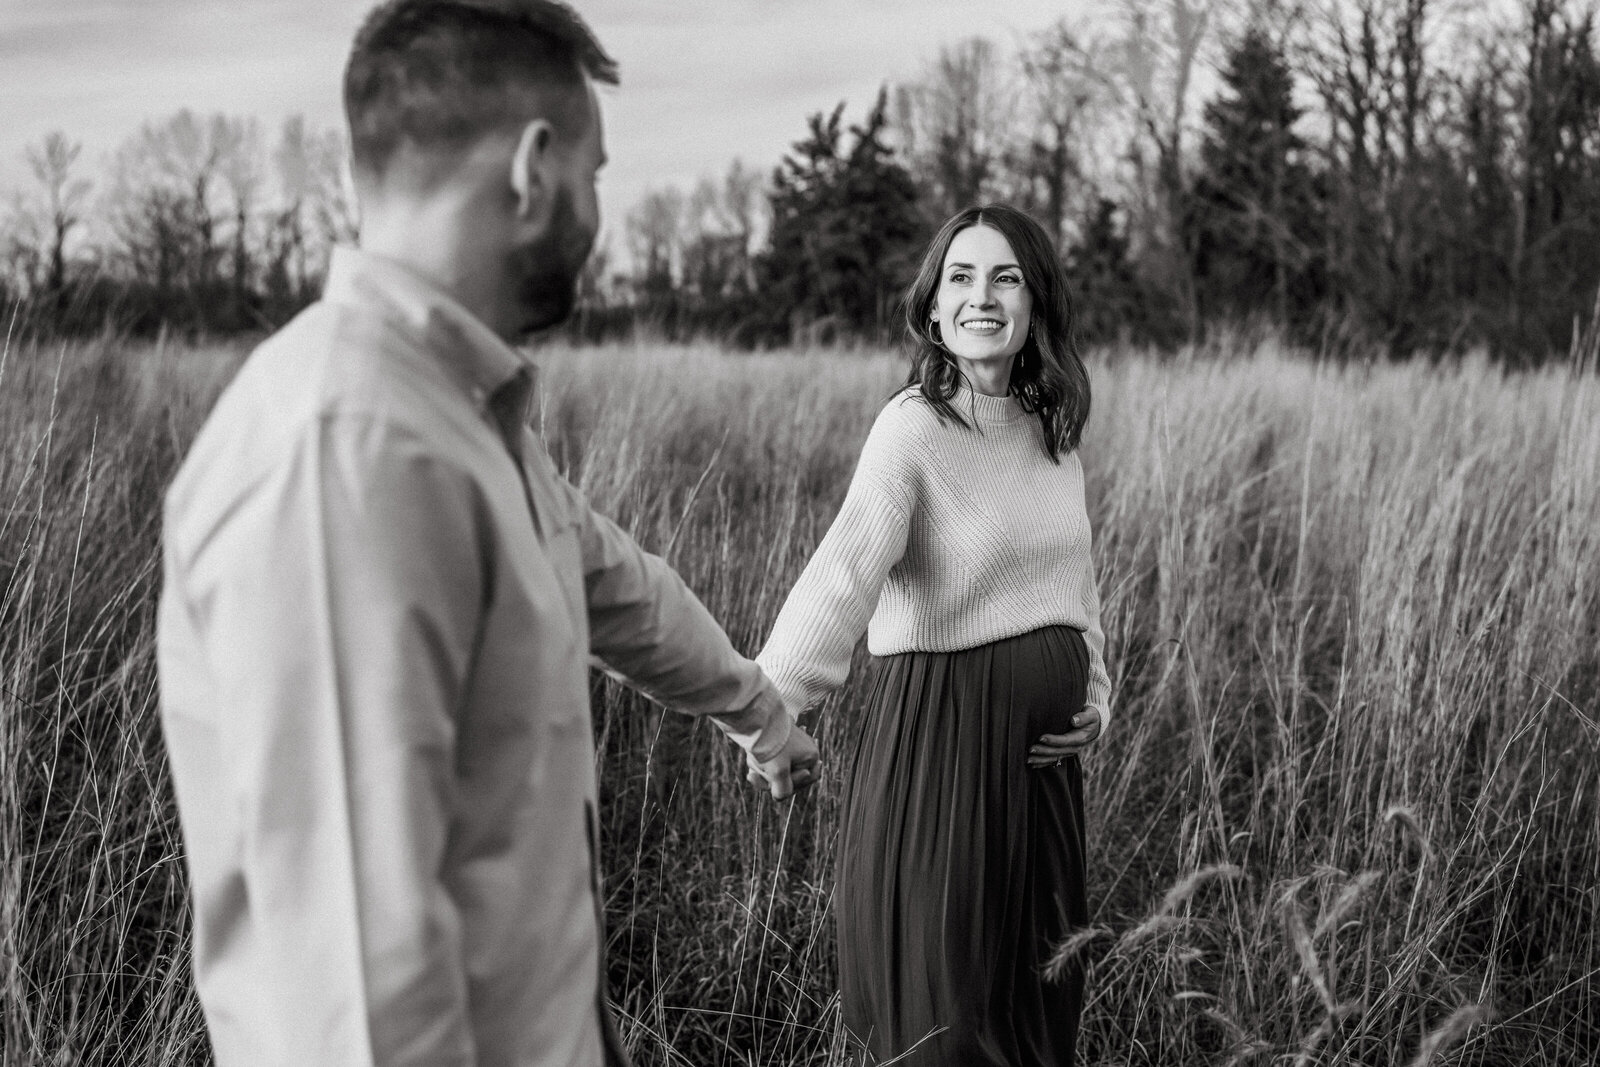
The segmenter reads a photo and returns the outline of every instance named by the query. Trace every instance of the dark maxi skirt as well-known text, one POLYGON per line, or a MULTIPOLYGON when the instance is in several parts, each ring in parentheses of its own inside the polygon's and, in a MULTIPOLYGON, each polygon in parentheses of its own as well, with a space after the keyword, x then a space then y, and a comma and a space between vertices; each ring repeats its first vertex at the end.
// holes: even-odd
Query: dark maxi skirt
POLYGON ((1079 630, 1052 626, 955 653, 909 652, 876 660, 877 673, 853 765, 842 821, 835 898, 844 1023, 878 1063, 918 1047, 902 1061, 909 1067, 1068 1067, 1073 1063, 1083 991, 1082 970, 1070 967, 1055 984, 1042 977, 1042 965, 1068 933, 1087 925, 1081 768, 1075 756, 1042 771, 1027 767, 1027 750, 1043 733, 1065 733, 1084 704, 1089 655, 1079 630))

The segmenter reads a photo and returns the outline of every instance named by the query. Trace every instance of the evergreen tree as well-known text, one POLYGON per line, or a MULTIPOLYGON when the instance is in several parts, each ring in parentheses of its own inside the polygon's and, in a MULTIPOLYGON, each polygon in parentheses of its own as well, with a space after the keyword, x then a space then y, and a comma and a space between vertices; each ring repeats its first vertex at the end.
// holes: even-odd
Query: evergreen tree
POLYGON ((1223 76, 1224 92, 1206 106, 1200 171, 1191 194, 1187 221, 1194 258, 1198 300, 1205 317, 1250 317, 1265 312, 1280 325, 1303 324, 1318 297, 1315 265, 1317 203, 1312 175, 1304 160, 1306 144, 1293 128, 1302 114, 1293 101, 1293 75, 1282 53, 1261 30, 1251 28, 1232 49, 1223 76))
POLYGON ((1080 240, 1067 251, 1066 262, 1080 341, 1099 344, 1125 337, 1176 336, 1176 320, 1154 323, 1130 257, 1130 242, 1124 229, 1117 224, 1118 205, 1102 196, 1085 219, 1080 240))
POLYGON ((911 178, 884 143, 886 96, 883 91, 863 124, 849 127, 851 144, 846 151, 841 133, 842 103, 827 117, 811 115, 808 136, 795 144, 774 175, 770 197, 772 221, 768 249, 756 263, 764 339, 778 343, 821 338, 842 332, 883 337, 892 323, 900 296, 911 280, 926 232, 917 210, 917 192, 911 178))

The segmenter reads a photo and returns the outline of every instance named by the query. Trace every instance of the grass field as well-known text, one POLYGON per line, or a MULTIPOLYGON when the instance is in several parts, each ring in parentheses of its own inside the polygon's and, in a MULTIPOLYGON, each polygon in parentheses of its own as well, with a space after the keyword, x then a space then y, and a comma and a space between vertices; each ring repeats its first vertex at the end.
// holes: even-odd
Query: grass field
MULTIPOLYGON (((1113 350, 1094 354, 1095 406, 1084 449, 1117 708, 1116 728, 1087 761, 1094 926, 1064 948, 1089 962, 1084 1064, 1592 1064, 1600 1061, 1600 381, 1560 369, 1508 377, 1486 364, 1322 367, 1269 350, 1169 359, 1113 350)), ((152 632, 160 490, 240 351, 104 344, 4 348, 0 386, 0 1065, 207 1063, 202 1021, 189 984, 184 875, 155 712, 152 632)), ((842 1064, 829 907, 835 819, 863 696, 864 656, 851 685, 811 720, 830 776, 799 803, 775 807, 744 788, 733 752, 708 727, 654 710, 608 681, 596 681, 612 989, 639 1065, 842 1064)), ((902 370, 887 354, 724 354, 710 349, 633 347, 547 353, 544 428, 552 454, 594 501, 676 565, 741 647, 753 653, 843 494, 859 441, 902 370)))

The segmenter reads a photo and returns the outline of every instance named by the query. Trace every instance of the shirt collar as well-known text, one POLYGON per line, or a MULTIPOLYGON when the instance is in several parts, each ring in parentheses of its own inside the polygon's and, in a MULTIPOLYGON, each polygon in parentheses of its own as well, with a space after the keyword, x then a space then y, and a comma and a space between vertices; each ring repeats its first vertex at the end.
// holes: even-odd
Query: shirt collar
POLYGON ((334 248, 322 299, 332 302, 377 305, 416 336, 428 353, 436 357, 444 370, 482 408, 499 389, 521 373, 536 381, 537 368, 530 358, 508 344, 478 318, 447 293, 393 259, 346 245, 334 248))

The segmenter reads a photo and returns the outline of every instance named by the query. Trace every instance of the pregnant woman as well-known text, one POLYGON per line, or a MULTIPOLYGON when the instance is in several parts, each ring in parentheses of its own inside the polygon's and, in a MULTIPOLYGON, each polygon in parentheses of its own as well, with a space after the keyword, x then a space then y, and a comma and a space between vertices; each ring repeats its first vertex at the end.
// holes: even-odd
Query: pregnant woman
POLYGON ((845 681, 854 645, 865 629, 876 672, 843 808, 835 900, 844 1020, 878 1060, 916 1049, 908 1064, 1063 1067, 1073 1062, 1083 990, 1081 970, 1048 982, 1040 971, 1057 943, 1088 921, 1080 751, 1100 736, 1108 721, 1110 690, 1078 444, 1090 407, 1089 377, 1074 344, 1071 304, 1061 264, 1044 230, 1015 208, 993 205, 962 212, 945 223, 927 251, 906 303, 914 354, 907 385, 889 401, 872 427, 841 510, 784 605, 759 661, 794 708, 812 706, 845 681))

